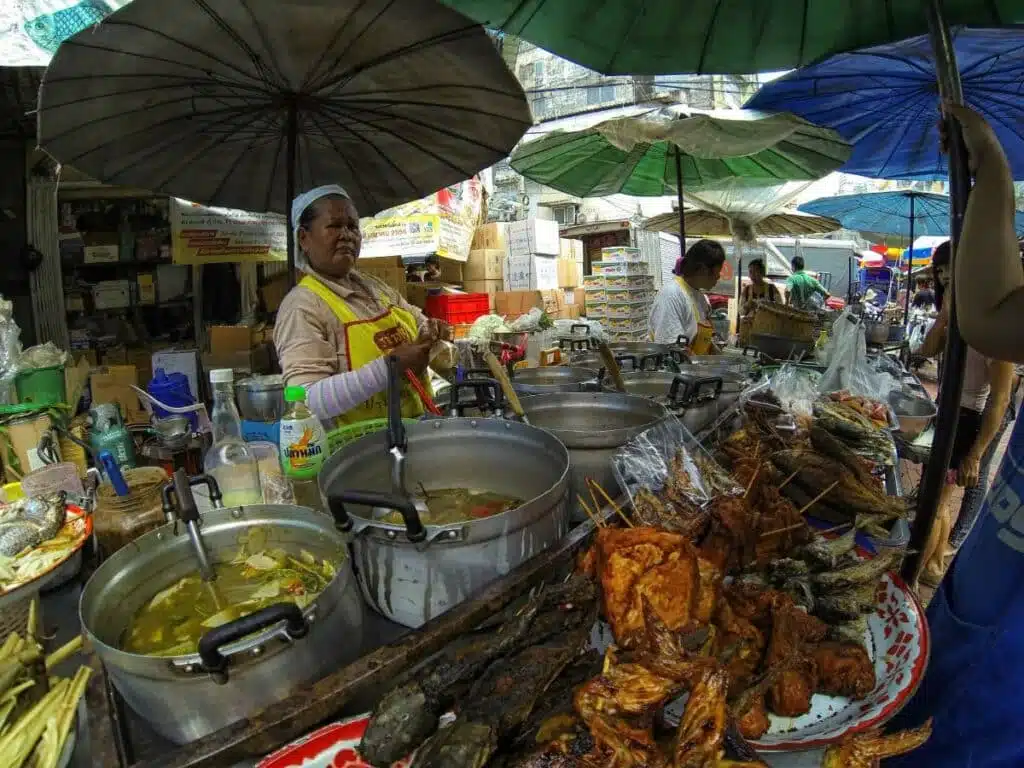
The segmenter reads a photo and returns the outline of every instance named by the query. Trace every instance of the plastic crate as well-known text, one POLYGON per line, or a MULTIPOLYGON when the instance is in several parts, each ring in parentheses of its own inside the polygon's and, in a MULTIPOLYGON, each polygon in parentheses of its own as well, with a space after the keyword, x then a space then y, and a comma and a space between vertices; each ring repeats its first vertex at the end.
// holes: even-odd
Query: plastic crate
POLYGON ((478 318, 489 313, 490 309, 490 299, 487 293, 470 293, 468 294, 457 294, 430 296, 426 298, 425 314, 430 317, 442 320, 451 325, 471 323, 478 318))

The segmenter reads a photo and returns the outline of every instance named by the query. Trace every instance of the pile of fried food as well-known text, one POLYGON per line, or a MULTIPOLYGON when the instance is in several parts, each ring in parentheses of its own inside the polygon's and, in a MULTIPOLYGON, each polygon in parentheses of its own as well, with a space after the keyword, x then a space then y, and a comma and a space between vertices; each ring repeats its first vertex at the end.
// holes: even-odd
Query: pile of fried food
POLYGON ((895 462, 893 441, 888 430, 890 426, 889 409, 879 402, 845 392, 834 392, 822 396, 813 406, 814 422, 845 444, 858 455, 880 465, 891 465, 895 462))

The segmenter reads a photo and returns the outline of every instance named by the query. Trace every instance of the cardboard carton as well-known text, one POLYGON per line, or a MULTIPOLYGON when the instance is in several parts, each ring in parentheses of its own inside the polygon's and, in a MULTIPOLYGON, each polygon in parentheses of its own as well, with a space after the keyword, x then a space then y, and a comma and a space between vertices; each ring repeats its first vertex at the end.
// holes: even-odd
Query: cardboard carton
POLYGON ((476 249, 471 251, 463 273, 464 281, 503 280, 507 253, 504 249, 476 249))
POLYGON ((526 220, 508 223, 507 238, 509 255, 513 257, 532 254, 552 256, 559 256, 559 227, 557 222, 530 218, 526 220))
POLYGON ((496 222, 476 227, 471 246, 471 250, 484 249, 492 249, 507 252, 507 240, 506 236, 507 226, 504 222, 496 222))
POLYGON ((132 387, 139 385, 136 367, 129 365, 114 365, 96 369, 91 373, 90 380, 92 404, 117 403, 120 407, 123 415, 127 421, 135 421, 146 420, 147 414, 132 387))
POLYGON ((574 289, 581 283, 581 276, 578 263, 573 259, 559 257, 556 261, 558 281, 558 287, 565 289, 574 289))
POLYGON ((527 290, 550 290, 558 288, 558 276, 557 259, 549 256, 530 254, 520 256, 512 256, 508 259, 507 268, 505 272, 505 287, 506 291, 527 290))

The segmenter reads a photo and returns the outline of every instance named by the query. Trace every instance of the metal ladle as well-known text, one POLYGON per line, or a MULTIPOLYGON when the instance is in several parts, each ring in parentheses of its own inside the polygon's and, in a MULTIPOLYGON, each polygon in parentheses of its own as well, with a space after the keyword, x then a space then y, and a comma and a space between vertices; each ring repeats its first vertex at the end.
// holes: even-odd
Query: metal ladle
POLYGON ((216 577, 199 527, 200 517, 192 490, 192 485, 205 484, 210 488, 210 497, 215 506, 219 506, 222 497, 218 485, 212 477, 202 475, 190 478, 182 467, 174 473, 172 481, 163 488, 163 503, 165 514, 173 520, 173 506, 171 498, 172 492, 177 501, 177 519, 185 523, 196 559, 201 577, 206 582, 213 582, 216 577))

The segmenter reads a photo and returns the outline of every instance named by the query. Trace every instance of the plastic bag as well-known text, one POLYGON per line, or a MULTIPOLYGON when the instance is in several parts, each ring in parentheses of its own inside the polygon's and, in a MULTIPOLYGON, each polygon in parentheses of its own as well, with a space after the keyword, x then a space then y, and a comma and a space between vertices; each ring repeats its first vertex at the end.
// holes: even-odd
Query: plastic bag
POLYGON ((66 364, 67 353, 59 348, 51 341, 44 344, 31 347, 25 350, 20 356, 18 363, 19 370, 47 368, 66 364))
POLYGON ((882 369, 885 365, 873 365, 867 355, 865 325, 847 308, 834 324, 832 338, 824 350, 828 366, 818 385, 818 392, 823 393, 845 390, 886 403, 890 391, 901 387, 899 379, 882 369))
POLYGON ((621 489, 635 502, 635 496, 642 488, 656 494, 663 490, 671 472, 676 467, 686 474, 688 489, 685 496, 697 507, 702 507, 718 496, 742 493, 743 489, 737 485, 731 475, 720 466, 675 416, 666 419, 628 441, 613 457, 613 471, 621 489))
POLYGON ((819 396, 820 392, 818 388, 823 375, 819 371, 803 366, 786 364, 780 367, 776 373, 770 378, 769 383, 771 391, 780 402, 784 408, 797 415, 811 416, 814 402, 819 396))

